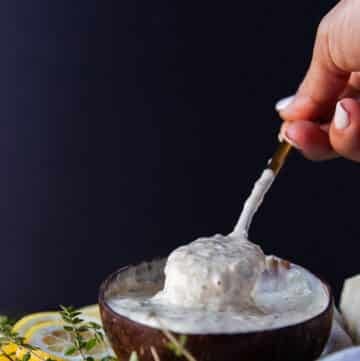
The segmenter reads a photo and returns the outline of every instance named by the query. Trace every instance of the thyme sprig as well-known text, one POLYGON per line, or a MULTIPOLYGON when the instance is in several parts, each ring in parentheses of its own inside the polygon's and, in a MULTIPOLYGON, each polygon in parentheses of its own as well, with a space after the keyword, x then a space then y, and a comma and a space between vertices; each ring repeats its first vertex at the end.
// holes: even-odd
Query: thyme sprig
MULTIPOLYGON (((95 322, 86 322, 81 316, 82 312, 71 306, 70 307, 60 306, 61 309, 60 314, 65 324, 63 329, 71 335, 72 344, 65 350, 64 355, 69 356, 79 353, 83 361, 96 361, 93 357, 88 355, 90 351, 94 349, 98 345, 104 345, 105 341, 104 333, 103 333, 101 325, 95 322)), ((107 355, 100 360, 102 361, 117 361, 114 357, 107 355)))

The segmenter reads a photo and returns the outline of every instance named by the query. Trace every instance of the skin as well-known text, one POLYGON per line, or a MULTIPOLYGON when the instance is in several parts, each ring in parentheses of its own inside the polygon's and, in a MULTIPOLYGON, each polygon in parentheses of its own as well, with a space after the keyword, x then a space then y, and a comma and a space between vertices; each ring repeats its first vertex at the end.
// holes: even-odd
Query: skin
POLYGON ((284 121, 280 134, 302 152, 305 157, 314 160, 326 160, 341 156, 354 161, 360 162, 360 4, 359 0, 342 0, 323 18, 318 28, 311 63, 307 72, 295 95, 294 100, 284 109, 279 112, 284 121), (338 101, 347 114, 349 121, 349 126, 341 130, 336 128, 334 122, 334 115, 335 107, 338 101))

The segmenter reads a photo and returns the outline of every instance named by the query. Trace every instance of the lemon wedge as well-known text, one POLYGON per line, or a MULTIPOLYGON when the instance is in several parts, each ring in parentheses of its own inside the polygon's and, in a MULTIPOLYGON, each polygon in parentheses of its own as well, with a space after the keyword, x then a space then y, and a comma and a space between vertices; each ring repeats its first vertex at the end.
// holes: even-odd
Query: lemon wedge
POLYGON ((44 322, 57 321, 61 322, 60 321, 62 320, 61 315, 57 312, 40 312, 38 313, 30 314, 24 317, 17 322, 13 327, 13 331, 18 333, 20 336, 24 336, 30 328, 44 322))
MULTIPOLYGON (((46 353, 58 359, 64 359, 71 361, 81 361, 82 359, 81 355, 77 352, 76 352, 71 355, 63 356, 72 345, 73 341, 72 335, 64 330, 64 322, 51 321, 49 322, 40 323, 28 330, 25 335, 25 342, 39 348, 46 353)), ((89 351, 87 351, 85 357, 90 356, 97 360, 109 355, 113 355, 113 351, 107 341, 97 345, 89 351)), ((83 335, 85 340, 91 338, 91 334, 87 335, 83 335)))

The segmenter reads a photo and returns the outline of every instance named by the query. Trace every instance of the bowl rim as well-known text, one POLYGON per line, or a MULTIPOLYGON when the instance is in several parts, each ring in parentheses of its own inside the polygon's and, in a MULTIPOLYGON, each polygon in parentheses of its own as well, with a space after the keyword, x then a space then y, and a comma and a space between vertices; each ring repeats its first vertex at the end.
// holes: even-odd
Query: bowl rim
MULTIPOLYGON (((229 332, 217 333, 213 332, 208 334, 204 333, 193 333, 189 332, 185 333, 181 333, 168 329, 168 331, 176 335, 184 334, 188 336, 238 336, 242 335, 253 336, 260 334, 279 332, 298 327, 305 324, 314 322, 319 319, 320 319, 330 312, 331 314, 331 319, 333 318, 334 298, 332 290, 330 286, 323 278, 303 267, 299 266, 303 268, 319 280, 327 291, 328 297, 328 301, 326 307, 321 312, 310 318, 288 325, 276 327, 268 329, 242 332, 229 332)), ((115 278, 121 273, 132 267, 136 267, 142 263, 150 261, 143 261, 135 265, 131 264, 122 266, 108 276, 101 284, 99 290, 98 300, 101 314, 101 308, 103 308, 115 318, 124 319, 145 328, 147 328, 161 332, 161 328, 150 326, 133 320, 114 311, 107 302, 105 297, 105 293, 108 287, 115 278)), ((155 258, 151 261, 159 261, 164 258, 155 258)), ((290 262, 290 263, 298 266, 297 264, 290 262)))

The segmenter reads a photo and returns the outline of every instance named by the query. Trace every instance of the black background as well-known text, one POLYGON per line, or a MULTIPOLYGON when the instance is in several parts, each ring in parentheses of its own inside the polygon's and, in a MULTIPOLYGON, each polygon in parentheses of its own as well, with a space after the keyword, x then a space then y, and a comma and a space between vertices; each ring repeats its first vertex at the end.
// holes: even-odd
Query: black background
MULTIPOLYGON (((109 273, 122 265, 167 254, 170 250, 199 236, 230 232, 253 184, 275 148, 280 121, 273 109, 275 101, 295 90, 309 63, 317 24, 336 1, 187 2, 183 1, 77 1, 3 0, 0 4, 0 117, 1 121, 0 142, 0 239, 1 245, 0 310, 34 311, 55 308, 59 303, 80 305, 96 302, 98 286, 109 273)), ((255 220, 251 232, 251 239, 259 243, 267 253, 273 253, 301 264, 320 274, 331 283, 338 295, 344 278, 359 272, 359 165, 342 160, 313 164, 295 153, 281 173, 255 220)))

